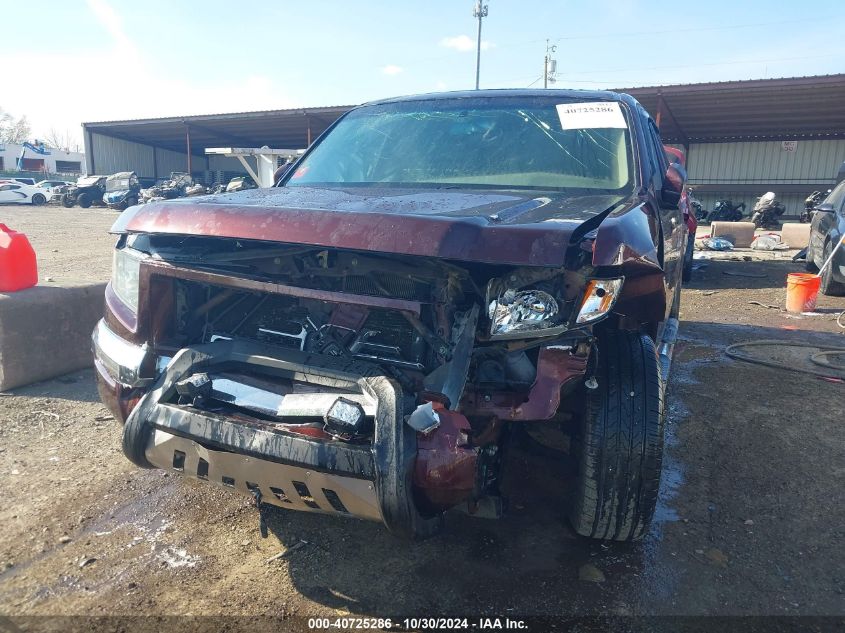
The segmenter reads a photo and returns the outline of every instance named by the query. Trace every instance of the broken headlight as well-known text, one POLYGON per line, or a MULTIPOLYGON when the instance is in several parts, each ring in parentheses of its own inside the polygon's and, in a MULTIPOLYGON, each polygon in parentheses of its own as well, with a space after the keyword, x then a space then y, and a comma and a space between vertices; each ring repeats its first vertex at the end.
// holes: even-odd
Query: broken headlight
POLYGON ((491 324, 490 333, 491 337, 500 337, 516 335, 522 335, 527 336, 544 334, 543 330, 559 325, 557 317, 560 311, 557 300, 550 294, 541 290, 519 290, 507 289, 495 299, 489 302, 488 309, 488 315, 491 324))
POLYGON ((114 251, 111 285, 114 292, 121 301, 136 313, 138 308, 140 265, 144 257, 143 253, 127 248, 121 248, 114 251))

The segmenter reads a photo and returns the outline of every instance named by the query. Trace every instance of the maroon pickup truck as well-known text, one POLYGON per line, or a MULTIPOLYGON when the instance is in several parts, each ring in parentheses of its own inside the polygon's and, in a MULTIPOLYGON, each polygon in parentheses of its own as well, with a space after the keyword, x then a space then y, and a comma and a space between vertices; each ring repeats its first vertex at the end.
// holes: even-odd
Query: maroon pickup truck
POLYGON ((544 427, 565 434, 579 472, 567 513, 576 532, 596 539, 633 540, 645 534, 656 505, 663 447, 664 387, 676 332, 680 284, 688 230, 678 206, 686 178, 680 165, 668 164, 656 125, 634 98, 613 92, 553 91, 479 91, 398 98, 357 107, 339 119, 272 188, 130 207, 115 223, 114 275, 106 291, 106 312, 93 337, 101 397, 124 425, 123 452, 137 466, 175 471, 250 494, 258 504, 377 520, 399 535, 421 538, 438 532, 449 510, 496 516, 505 508, 498 483, 508 460, 501 458, 517 427, 537 438, 544 427))

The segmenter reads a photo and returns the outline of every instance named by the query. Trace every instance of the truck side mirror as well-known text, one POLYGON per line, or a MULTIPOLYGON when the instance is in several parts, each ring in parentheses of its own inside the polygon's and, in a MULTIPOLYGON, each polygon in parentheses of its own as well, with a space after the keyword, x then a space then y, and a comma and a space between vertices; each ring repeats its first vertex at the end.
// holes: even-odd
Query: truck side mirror
POLYGON ((672 163, 668 167, 664 176, 660 196, 661 205, 668 208, 675 208, 679 205, 687 178, 686 170, 677 163, 672 163))

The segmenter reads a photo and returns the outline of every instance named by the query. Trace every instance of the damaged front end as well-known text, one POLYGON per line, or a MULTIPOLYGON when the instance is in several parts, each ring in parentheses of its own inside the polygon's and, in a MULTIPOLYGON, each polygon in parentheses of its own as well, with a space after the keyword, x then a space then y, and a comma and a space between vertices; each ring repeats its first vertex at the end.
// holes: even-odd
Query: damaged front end
POLYGON ((171 470, 233 488, 280 507, 382 521, 392 531, 412 537, 424 537, 439 529, 445 509, 458 508, 479 515, 497 514, 501 507, 498 489, 502 433, 507 423, 551 420, 559 413, 561 398, 581 384, 592 351, 593 325, 609 316, 622 293, 624 278, 620 268, 592 268, 591 240, 576 246, 563 267, 521 267, 248 240, 154 234, 123 234, 116 250, 113 280, 106 290, 107 315, 93 334, 101 397, 125 424, 123 450, 136 465, 171 470))

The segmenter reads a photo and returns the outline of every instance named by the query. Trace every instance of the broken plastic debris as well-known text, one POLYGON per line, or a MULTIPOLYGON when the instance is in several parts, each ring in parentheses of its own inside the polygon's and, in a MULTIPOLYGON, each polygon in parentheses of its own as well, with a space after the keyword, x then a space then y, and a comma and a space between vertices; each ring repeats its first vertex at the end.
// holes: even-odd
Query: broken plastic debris
POLYGON ((702 240, 701 243, 706 249, 717 251, 728 251, 733 250, 734 246, 729 240, 717 237, 702 240))
POLYGON ((751 248, 757 250, 771 251, 778 250, 787 250, 788 246, 781 241, 781 236, 774 234, 764 235, 756 237, 751 244, 751 248))
POLYGON ((419 405, 409 417, 407 422, 412 428, 421 433, 427 434, 440 426, 440 419, 431 402, 425 404, 419 405))

